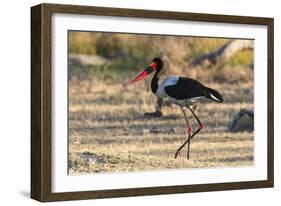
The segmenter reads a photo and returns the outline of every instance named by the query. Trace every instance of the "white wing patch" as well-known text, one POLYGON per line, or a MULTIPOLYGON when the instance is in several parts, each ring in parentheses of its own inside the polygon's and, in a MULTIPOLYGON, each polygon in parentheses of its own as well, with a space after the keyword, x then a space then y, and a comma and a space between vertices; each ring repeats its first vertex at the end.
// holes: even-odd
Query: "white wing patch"
POLYGON ((221 102, 219 101, 221 100, 217 99, 214 95, 213 96, 211 92, 210 95, 214 100, 221 102))

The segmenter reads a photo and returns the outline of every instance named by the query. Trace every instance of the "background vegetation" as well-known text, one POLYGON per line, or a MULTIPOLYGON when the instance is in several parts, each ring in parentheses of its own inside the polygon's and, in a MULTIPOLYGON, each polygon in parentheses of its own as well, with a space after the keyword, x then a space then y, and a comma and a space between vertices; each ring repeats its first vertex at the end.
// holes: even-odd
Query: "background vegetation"
POLYGON ((166 74, 179 74, 184 76, 188 76, 206 81, 215 81, 220 82, 224 81, 231 82, 247 82, 253 78, 253 50, 243 50, 238 52, 233 56, 215 65, 210 65, 204 68, 200 67, 193 68, 189 65, 194 59, 202 55, 213 51, 227 43, 231 39, 215 38, 204 38, 190 37, 147 35, 122 34, 108 33, 83 32, 69 32, 69 52, 82 55, 94 55, 102 58, 106 60, 104 64, 100 64, 96 65, 92 64, 86 65, 77 64, 71 65, 70 75, 82 78, 88 78, 95 74, 100 74, 103 81, 109 79, 121 77, 131 77, 142 68, 146 66, 156 56, 160 56, 165 60, 166 74))

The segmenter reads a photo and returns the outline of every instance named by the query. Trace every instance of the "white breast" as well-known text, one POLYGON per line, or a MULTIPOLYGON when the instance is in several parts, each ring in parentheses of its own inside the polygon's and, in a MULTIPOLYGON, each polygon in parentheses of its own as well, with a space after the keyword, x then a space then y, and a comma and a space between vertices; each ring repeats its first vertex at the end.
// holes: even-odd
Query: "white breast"
POLYGON ((167 86, 171 85, 175 85, 177 82, 179 78, 180 77, 174 76, 168 76, 168 77, 164 79, 162 83, 158 86, 157 93, 156 91, 155 95, 161 98, 163 98, 168 97, 165 92, 164 88, 167 86))

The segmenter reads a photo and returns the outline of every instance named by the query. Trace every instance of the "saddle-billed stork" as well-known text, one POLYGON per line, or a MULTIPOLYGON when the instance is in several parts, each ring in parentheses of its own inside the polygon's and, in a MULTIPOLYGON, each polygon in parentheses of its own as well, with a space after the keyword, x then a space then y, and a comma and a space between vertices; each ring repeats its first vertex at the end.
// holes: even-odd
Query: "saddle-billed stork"
POLYGON ((158 97, 177 105, 181 107, 183 113, 185 118, 187 129, 188 138, 177 150, 175 154, 175 159, 183 147, 188 143, 187 154, 187 159, 189 159, 190 140, 205 127, 203 124, 194 112, 192 106, 202 102, 216 102, 221 103, 224 101, 222 95, 217 91, 213 89, 207 87, 195 80, 187 77, 169 76, 163 80, 162 84, 158 84, 160 74, 162 70, 164 65, 163 61, 159 58, 155 57, 150 65, 133 79, 132 82, 133 83, 143 79, 147 77, 150 73, 155 72, 151 82, 151 89, 154 94, 158 97), (192 133, 192 128, 188 120, 185 112, 185 108, 189 109, 199 125, 198 129, 192 133))

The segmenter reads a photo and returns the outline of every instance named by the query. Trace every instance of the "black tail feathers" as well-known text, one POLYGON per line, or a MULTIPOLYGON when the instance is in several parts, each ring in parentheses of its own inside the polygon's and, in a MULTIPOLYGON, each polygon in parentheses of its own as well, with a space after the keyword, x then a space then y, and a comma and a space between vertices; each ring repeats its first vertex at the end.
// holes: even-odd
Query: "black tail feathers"
POLYGON ((205 96, 210 99, 214 101, 222 103, 224 100, 222 96, 219 92, 215 90, 210 88, 206 88, 207 90, 205 96))

